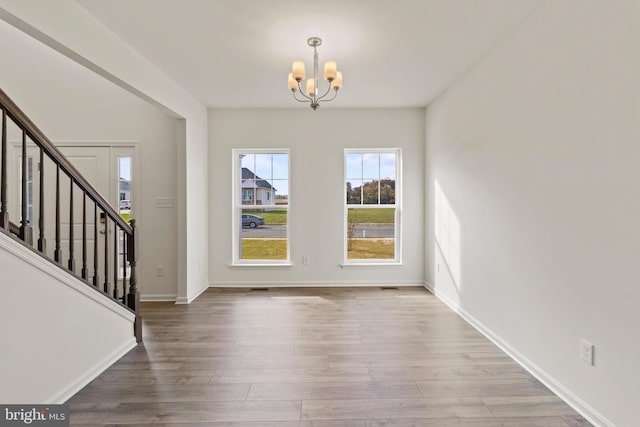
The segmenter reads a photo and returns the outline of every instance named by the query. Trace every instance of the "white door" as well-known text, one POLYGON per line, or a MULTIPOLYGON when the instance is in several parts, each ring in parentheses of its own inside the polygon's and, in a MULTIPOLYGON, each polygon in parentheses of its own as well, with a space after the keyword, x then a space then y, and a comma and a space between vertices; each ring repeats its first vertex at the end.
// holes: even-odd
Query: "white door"
MULTIPOLYGON (((101 221, 101 208, 96 209, 94 201, 84 196, 84 192, 75 184, 71 185, 71 179, 60 169, 59 223, 60 243, 58 254, 60 264, 68 268, 72 259, 74 272, 80 276, 86 267, 86 278, 91 282, 95 272, 94 265, 94 235, 98 236, 97 254, 99 286, 101 290, 105 280, 105 236, 109 236, 107 261, 109 266, 109 283, 113 284, 113 251, 114 239, 113 222, 107 221, 110 229, 105 230, 105 220, 101 221), (73 256, 71 259, 71 224, 73 220, 73 256), (73 212, 70 203, 72 186, 73 188, 73 212), (86 215, 86 227, 83 227, 83 214, 86 215), (98 220, 98 227, 95 231, 96 215, 98 220), (86 240, 82 237, 86 232, 86 240)), ((119 206, 115 189, 118 179, 111 162, 111 148, 106 146, 63 146, 58 148, 78 171, 117 211, 119 206)), ((56 249, 56 166, 45 154, 43 167, 44 179, 43 187, 44 217, 43 229, 46 242, 46 255, 55 260, 56 249)), ((28 217, 33 230, 33 246, 37 248, 40 235, 39 207, 40 203, 40 149, 34 145, 27 148, 28 192, 28 217)), ((21 170, 21 153, 17 158, 18 166, 17 170, 21 170)), ((21 182, 18 178, 18 188, 21 182)))
MULTIPOLYGON (((88 198, 84 199, 83 191, 74 183, 73 188, 73 218, 70 210, 71 181, 61 170, 60 180, 60 263, 68 268, 70 255, 71 219, 73 219, 73 258, 75 262, 74 271, 78 274, 82 273, 83 263, 83 231, 86 231, 86 257, 87 279, 93 277, 94 269, 94 250, 95 204, 88 198), (86 209, 86 229, 83 230, 83 204, 86 209)), ((79 172, 112 206, 116 206, 111 193, 110 154, 109 147, 59 147, 62 152, 79 172)), ((45 158, 44 164, 45 190, 44 194, 45 212, 45 234, 47 241, 47 253, 53 258, 55 247, 55 203, 56 167, 50 160, 45 158)), ((104 281, 104 225, 100 221, 101 210, 98 208, 98 248, 99 272, 98 276, 104 281)), ((34 241, 37 241, 38 234, 34 228, 34 241)), ((37 200, 33 207, 38 205, 37 200)))
MULTIPOLYGON (((115 236, 113 220, 104 220, 101 208, 96 209, 95 203, 89 198, 84 199, 84 193, 75 183, 71 186, 71 181, 61 169, 60 174, 59 220, 60 246, 58 252, 58 258, 61 265, 68 268, 72 259, 74 272, 80 276, 86 267, 86 279, 91 283, 95 273, 94 257, 97 261, 98 286, 102 290, 105 280, 105 252, 109 275, 108 280, 111 289, 117 273, 120 282, 123 275, 123 256, 124 246, 122 232, 115 236), (118 245, 118 271, 114 273, 114 245, 118 245), (71 211, 71 188, 73 188, 73 211, 71 211), (97 233, 97 258, 96 257, 94 244, 97 233), (86 215, 86 226, 83 226, 83 215, 86 215), (73 221, 73 236, 71 234, 71 225, 73 221), (73 237, 73 246, 69 245, 73 237)), ((134 151, 132 147, 86 146, 57 146, 78 171, 105 199, 117 212, 121 212, 125 218, 129 217, 132 208, 131 191, 131 167, 134 151)), ((43 227, 47 256, 55 260, 56 252, 56 166, 45 154, 44 161, 44 222, 43 227)), ((30 143, 27 148, 27 194, 28 218, 33 230, 33 246, 37 248, 40 235, 39 207, 40 203, 40 149, 30 143)), ((15 146, 17 170, 15 206, 19 207, 20 194, 21 146, 15 146)), ((19 218, 18 212, 13 218, 19 218)))

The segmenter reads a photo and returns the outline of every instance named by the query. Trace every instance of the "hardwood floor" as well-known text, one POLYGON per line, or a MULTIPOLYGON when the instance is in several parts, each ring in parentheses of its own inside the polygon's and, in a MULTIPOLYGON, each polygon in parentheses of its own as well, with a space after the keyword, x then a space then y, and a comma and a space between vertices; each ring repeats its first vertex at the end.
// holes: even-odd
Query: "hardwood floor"
POLYGON ((94 425, 138 424, 243 427, 359 427, 462 426, 574 427, 591 425, 490 342, 423 288, 391 289, 371 288, 285 288, 256 291, 245 289, 210 289, 189 306, 169 303, 145 303, 142 307, 145 341, 71 399, 71 424, 94 425))

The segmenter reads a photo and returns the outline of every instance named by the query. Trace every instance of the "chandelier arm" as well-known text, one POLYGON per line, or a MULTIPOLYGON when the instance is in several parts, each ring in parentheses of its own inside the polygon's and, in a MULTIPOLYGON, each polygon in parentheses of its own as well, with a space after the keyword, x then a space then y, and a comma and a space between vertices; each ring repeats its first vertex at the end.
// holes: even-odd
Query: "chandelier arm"
POLYGON ((334 93, 333 97, 332 97, 328 99, 324 99, 320 101, 322 102, 328 102, 333 100, 337 97, 338 91, 337 89, 334 89, 335 93, 334 93))
POLYGON ((293 95, 293 96, 296 101, 301 102, 303 102, 307 103, 312 101, 311 100, 303 94, 303 97, 304 95, 306 99, 300 99, 295 95, 295 91, 293 95))
MULTIPOLYGON (((331 85, 331 81, 327 90, 322 96, 318 97, 317 101, 319 102, 320 101, 328 95, 332 88, 331 85)), ((327 101, 329 101, 328 99, 327 101)), ((334 97, 335 99, 335 96, 334 97)))
MULTIPOLYGON (((298 81, 298 92, 305 98, 310 102, 313 102, 313 99, 309 96, 304 93, 300 84, 300 81, 298 81)), ((297 101, 298 100, 295 96, 295 91, 294 93, 294 97, 297 101)), ((301 102, 303 102, 302 100, 301 102)))

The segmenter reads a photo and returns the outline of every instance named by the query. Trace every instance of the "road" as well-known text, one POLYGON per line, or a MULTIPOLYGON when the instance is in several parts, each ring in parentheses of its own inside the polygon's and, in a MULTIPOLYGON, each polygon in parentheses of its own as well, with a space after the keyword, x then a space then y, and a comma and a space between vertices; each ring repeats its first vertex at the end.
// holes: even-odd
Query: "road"
POLYGON ((277 237, 282 238, 286 237, 286 225, 266 225, 255 228, 242 227, 242 238, 262 238, 277 237))
MULTIPOLYGON (((395 232, 394 226, 391 224, 363 224, 355 227, 354 230, 354 237, 359 238, 374 238, 393 237, 395 232)), ((265 225, 254 229, 248 228, 242 228, 242 237, 247 238, 282 238, 286 237, 286 225, 265 225)))

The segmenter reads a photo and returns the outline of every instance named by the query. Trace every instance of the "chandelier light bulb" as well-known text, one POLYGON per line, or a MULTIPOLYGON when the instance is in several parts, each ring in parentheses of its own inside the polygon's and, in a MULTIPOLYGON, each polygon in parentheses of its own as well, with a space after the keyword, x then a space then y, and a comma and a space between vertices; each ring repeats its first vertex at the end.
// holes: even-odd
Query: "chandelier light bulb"
POLYGON ((296 61, 293 63, 292 72, 292 77, 297 81, 301 81, 305 79, 305 66, 303 61, 296 61))
POLYGON ((308 45, 313 48, 314 52, 313 61, 313 77, 307 78, 306 87, 302 84, 305 79, 305 66, 303 61, 294 61, 292 67, 292 71, 288 76, 288 88, 293 94, 294 99, 299 102, 304 102, 309 103, 311 108, 316 111, 319 106, 320 102, 327 102, 336 98, 338 90, 342 88, 342 73, 337 70, 337 65, 335 61, 327 61, 324 65, 324 70, 323 79, 329 82, 327 89, 320 96, 321 90, 319 87, 319 71, 317 47, 322 44, 322 40, 317 37, 312 37, 307 40, 308 45), (333 96, 329 98, 326 97, 333 91, 333 96))
POLYGON ((336 78, 337 68, 336 62, 334 61, 328 61, 325 63, 324 70, 324 79, 330 82, 336 78))
POLYGON ((315 89, 315 84, 313 79, 311 78, 307 80, 307 84, 306 89, 307 95, 312 96, 314 96, 316 92, 315 89))
POLYGON ((331 83, 332 88, 336 89, 336 90, 341 88, 342 86, 342 72, 338 71, 337 70, 336 77, 331 83))
POLYGON ((298 89, 298 82, 293 78, 292 73, 289 73, 288 78, 288 86, 289 90, 293 91, 297 91, 298 89))

